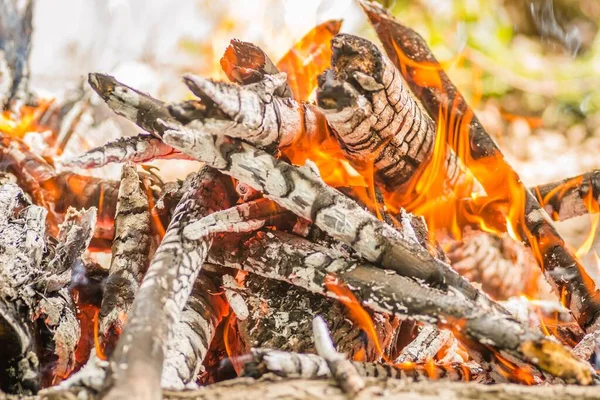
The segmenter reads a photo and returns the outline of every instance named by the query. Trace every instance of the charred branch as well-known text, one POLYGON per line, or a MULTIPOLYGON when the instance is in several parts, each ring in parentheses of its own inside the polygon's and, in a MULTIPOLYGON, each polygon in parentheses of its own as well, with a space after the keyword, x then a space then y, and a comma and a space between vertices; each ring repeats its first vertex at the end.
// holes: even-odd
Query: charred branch
POLYGON ((114 336, 121 330, 123 321, 129 312, 143 275, 148 267, 151 249, 151 230, 150 211, 147 197, 135 166, 128 163, 123 166, 115 220, 115 235, 112 247, 112 258, 99 315, 100 321, 100 333, 105 336, 107 346, 112 350, 114 336))
MULTIPOLYGON (((118 341, 109 364, 106 399, 127 398, 160 398, 160 388, 163 362, 166 356, 168 341, 173 335, 174 326, 179 322, 183 309, 212 242, 212 235, 198 240, 188 240, 183 233, 184 226, 191 220, 197 219, 231 204, 230 195, 232 190, 218 174, 205 166, 201 172, 190 177, 187 182, 187 191, 177 207, 166 233, 151 263, 134 300, 128 320, 118 341)), ((167 382, 172 378, 166 377, 167 382)))
POLYGON ((209 258, 210 262, 245 270, 278 280, 282 280, 315 292, 336 297, 333 293, 325 290, 324 283, 331 280, 328 275, 336 276, 335 285, 347 284, 366 307, 379 312, 411 318, 451 330, 457 338, 467 344, 470 349, 489 354, 488 350, 477 349, 476 343, 484 343, 514 357, 534 364, 545 371, 570 381, 591 383, 590 371, 586 365, 573 357, 569 351, 558 343, 548 339, 537 330, 531 329, 491 307, 475 303, 456 292, 445 292, 431 288, 416 281, 369 265, 357 263, 341 253, 280 232, 260 233, 239 247, 239 252, 221 251, 217 245, 209 258), (564 360, 557 362, 559 353, 564 360))
POLYGON ((439 124, 444 113, 448 114, 446 121, 457 121, 454 133, 447 136, 448 143, 459 156, 465 165, 482 185, 488 194, 508 193, 508 181, 514 182, 518 187, 514 189, 523 197, 523 209, 518 211, 521 218, 515 222, 515 228, 522 241, 539 250, 538 264, 556 293, 566 296, 565 302, 581 326, 591 332, 599 328, 598 319, 600 312, 600 294, 594 282, 574 255, 565 245, 564 241, 552 224, 549 216, 532 193, 524 187, 513 168, 507 163, 501 151, 483 127, 459 91, 449 79, 425 42, 416 32, 397 21, 381 6, 373 2, 364 0, 361 4, 376 31, 387 53, 431 117, 439 124), (421 68, 436 72, 439 80, 417 80, 421 68), (460 148, 468 139, 468 154, 461 154, 460 148), (458 138, 460 131, 468 131, 468 138, 458 138), (497 178, 500 173, 504 178, 500 183, 497 178))

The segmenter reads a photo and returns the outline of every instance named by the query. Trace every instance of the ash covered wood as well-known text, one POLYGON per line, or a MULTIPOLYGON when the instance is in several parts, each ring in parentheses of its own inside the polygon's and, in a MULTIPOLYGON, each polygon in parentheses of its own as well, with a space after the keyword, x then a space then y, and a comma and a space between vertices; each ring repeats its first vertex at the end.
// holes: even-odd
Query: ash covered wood
POLYGON ((540 253, 537 260, 547 279, 557 293, 565 297, 565 302, 581 326, 588 331, 594 331, 600 327, 600 294, 594 282, 561 237, 552 224, 550 218, 536 198, 521 182, 517 174, 504 158, 503 154, 481 124, 459 91, 450 80, 421 36, 396 20, 383 7, 371 1, 361 0, 361 5, 375 29, 387 53, 432 118, 437 122, 442 121, 441 109, 451 117, 446 120, 460 121, 448 137, 448 143, 457 153, 465 165, 482 185, 488 194, 508 193, 507 182, 512 181, 517 186, 509 198, 518 196, 523 198, 522 210, 517 211, 523 217, 514 222, 516 233, 521 240, 533 247, 540 253), (431 80, 417 81, 418 69, 424 69, 437 72, 438 77, 437 84, 431 84, 431 80), (468 132, 467 138, 459 140, 459 134, 463 131, 468 132), (461 146, 468 146, 467 155, 460 151, 461 146), (497 180, 499 174, 505 179, 497 180))

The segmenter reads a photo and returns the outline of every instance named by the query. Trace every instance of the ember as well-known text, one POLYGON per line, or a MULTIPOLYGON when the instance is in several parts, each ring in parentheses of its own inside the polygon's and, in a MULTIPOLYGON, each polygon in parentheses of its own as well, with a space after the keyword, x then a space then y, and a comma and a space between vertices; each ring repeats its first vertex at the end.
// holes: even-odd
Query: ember
MULTIPOLYGON (((0 2, 0 175, 0 389, 17 395, 119 399, 250 397, 263 388, 271 398, 298 394, 298 398, 333 396, 370 397, 391 391, 424 391, 417 381, 430 380, 459 397, 468 390, 481 391, 471 397, 489 394, 488 384, 511 384, 516 397, 548 396, 545 386, 557 389, 552 395, 596 396, 583 387, 598 384, 600 294, 592 277, 600 272, 584 268, 583 258, 589 255, 600 265, 594 245, 600 216, 600 179, 597 171, 528 188, 471 108, 482 100, 482 70, 475 68, 471 107, 445 71, 470 56, 467 49, 450 62, 438 62, 423 38, 374 1, 358 0, 383 47, 362 37, 340 32, 342 20, 330 20, 314 27, 276 62, 256 44, 232 39, 219 62, 222 71, 208 71, 207 75, 228 77, 228 82, 186 73, 182 79, 192 94, 186 100, 164 102, 103 73, 90 72, 87 84, 101 98, 86 92, 73 100, 46 100, 30 92, 28 62, 33 13, 32 0, 0 2), (116 121, 117 114, 146 132, 73 151, 69 145, 86 119, 116 121), (576 250, 564 240, 552 222, 592 214, 592 228, 576 250), (193 160, 202 164, 184 179, 169 181, 151 163, 160 159, 163 169, 193 160), (122 163, 120 179, 94 176, 91 170, 122 163), (100 98, 111 110, 98 111, 100 98)), ((503 111, 513 121, 521 118, 503 111)))

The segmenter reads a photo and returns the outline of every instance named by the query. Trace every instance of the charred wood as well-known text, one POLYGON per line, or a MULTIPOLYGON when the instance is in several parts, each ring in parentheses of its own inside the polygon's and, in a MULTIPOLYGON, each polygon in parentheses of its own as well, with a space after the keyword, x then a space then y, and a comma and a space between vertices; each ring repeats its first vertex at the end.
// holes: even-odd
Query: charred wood
POLYGON ((184 226, 192 219, 198 219, 214 211, 231 204, 230 197, 232 190, 220 176, 209 168, 205 167, 201 172, 190 177, 187 183, 187 191, 177 207, 166 233, 146 273, 134 300, 128 320, 118 341, 110 361, 106 390, 106 398, 112 399, 123 398, 160 398, 160 390, 162 370, 169 340, 173 337, 173 328, 179 322, 183 309, 212 242, 212 236, 205 237, 200 240, 188 240, 183 233, 184 226))
MULTIPOLYGON (((594 282, 574 255, 565 245, 564 241, 551 223, 550 218, 536 198, 521 182, 513 168, 506 161, 502 153, 491 137, 485 130, 461 94, 449 79, 425 42, 416 32, 397 21, 382 7, 372 1, 363 0, 361 4, 377 33, 387 53, 432 118, 440 123, 440 110, 445 110, 450 116, 446 121, 456 121, 455 132, 447 137, 449 144, 482 185, 488 194, 508 193, 507 181, 513 181, 519 187, 514 189, 523 199, 523 209, 518 211, 520 218, 515 223, 515 229, 521 240, 538 250, 540 254, 537 258, 538 264, 543 271, 546 278, 558 294, 565 297, 565 302, 582 328, 592 332, 600 327, 600 294, 594 282), (418 80, 419 72, 423 68, 437 73, 438 80, 418 80), (468 144, 458 137, 458 132, 468 131, 468 144), (461 154, 460 146, 468 147, 468 154, 461 154), (505 179, 498 181, 497 174, 501 174, 505 179)), ((515 197, 515 193, 511 193, 511 198, 515 197)))
POLYGON ((121 330, 124 321, 130 309, 144 273, 148 267, 152 242, 150 211, 147 197, 135 166, 128 163, 123 166, 116 213, 115 218, 115 235, 112 246, 112 256, 99 316, 100 320, 99 331, 106 339, 105 345, 109 346, 109 355, 113 347, 115 338, 121 330))
POLYGON ((394 363, 415 362, 424 362, 433 359, 438 352, 452 339, 452 333, 446 330, 442 330, 430 325, 425 325, 421 330, 416 338, 408 345, 404 348, 399 356, 394 363))
POLYGON ((570 351, 558 343, 547 338, 538 331, 530 328, 491 307, 480 304, 475 306, 473 302, 456 292, 445 292, 431 288, 416 281, 366 264, 357 263, 338 251, 316 245, 303 239, 280 232, 259 233, 239 247, 240 252, 221 251, 217 245, 210 254, 209 260, 214 263, 245 270, 275 279, 288 282, 314 292, 336 297, 333 293, 325 290, 324 285, 326 278, 331 285, 330 275, 336 276, 335 284, 347 284, 365 306, 383 313, 405 316, 451 330, 457 338, 477 352, 488 352, 477 347, 475 343, 484 343, 516 358, 534 364, 545 371, 570 381, 591 383, 590 371, 586 365, 571 355, 570 351))

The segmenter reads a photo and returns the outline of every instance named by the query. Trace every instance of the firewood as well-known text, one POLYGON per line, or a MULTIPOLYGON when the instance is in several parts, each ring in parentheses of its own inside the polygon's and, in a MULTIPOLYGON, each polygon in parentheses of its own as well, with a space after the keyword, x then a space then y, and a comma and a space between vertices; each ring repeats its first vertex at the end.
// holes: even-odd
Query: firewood
POLYGON ((405 316, 428 323, 437 323, 439 327, 451 330, 458 339, 467 343, 472 351, 474 343, 484 343, 492 346, 501 352, 533 364, 553 375, 583 383, 590 383, 590 371, 586 365, 572 356, 569 350, 552 340, 548 339, 539 332, 488 306, 478 305, 456 292, 450 293, 431 288, 416 281, 366 264, 361 264, 336 251, 281 232, 274 231, 255 235, 252 239, 245 242, 238 252, 223 251, 217 245, 208 257, 210 262, 259 274, 274 279, 282 280, 314 292, 334 296, 324 288, 324 283, 330 274, 349 286, 366 307, 384 313, 405 316), (560 363, 557 359, 549 361, 541 354, 565 357, 560 363))
MULTIPOLYGON (((390 60, 381 53, 374 44, 363 38, 346 34, 339 34, 332 41, 332 68, 320 77, 317 95, 318 102, 343 149, 350 161, 359 166, 372 163, 375 169, 377 182, 390 192, 405 188, 408 181, 419 177, 432 157, 436 134, 435 123, 421 108, 406 86, 400 74, 390 60)), ((446 155, 444 170, 448 187, 454 188, 460 176, 460 169, 457 158, 449 151, 446 155)))
POLYGON ((33 2, 29 0, 24 1, 6 0, 0 3, 0 75, 2 79, 0 83, 0 112, 9 109, 18 111, 29 95, 29 57, 31 45, 33 10, 33 2))
MULTIPOLYGON (((192 219, 198 219, 209 213, 231 204, 230 195, 233 189, 217 173, 206 166, 200 173, 194 175, 189 179, 186 193, 178 205, 165 235, 146 273, 137 293, 125 326, 110 360, 108 377, 106 398, 121 398, 126 395, 130 398, 160 398, 161 373, 169 339, 173 336, 173 328, 181 318, 181 314, 212 241, 211 234, 199 240, 188 240, 183 233, 184 226, 192 219)), ((163 377, 168 383, 173 377, 163 377)))
POLYGON ((127 162, 142 163, 151 161, 157 159, 186 159, 187 157, 166 144, 157 138, 147 134, 140 134, 136 136, 121 138, 101 146, 88 151, 80 156, 62 161, 62 165, 66 167, 93 168, 99 168, 111 163, 122 163, 127 162))
POLYGON ((426 325, 421 330, 418 335, 409 345, 404 348, 398 358, 394 361, 395 363, 414 362, 424 362, 432 359, 452 338, 452 332, 445 330, 441 330, 430 325, 426 325))
POLYGON ((99 331, 105 337, 106 343, 112 351, 114 336, 119 332, 130 309, 143 276, 148 267, 152 241, 150 214, 148 199, 134 165, 128 163, 123 166, 115 219, 115 235, 112 246, 112 257, 102 301, 99 316, 100 320, 99 331))
POLYGON ((448 121, 455 121, 458 126, 453 134, 448 135, 448 143, 483 187, 488 195, 499 195, 503 193, 502 201, 506 202, 518 196, 523 198, 523 209, 518 211, 518 220, 513 221, 515 234, 536 251, 536 258, 547 279, 557 293, 565 298, 565 302, 582 328, 590 332, 600 328, 600 294, 594 282, 574 255, 566 246, 564 241, 551 223, 550 218, 535 197, 521 182, 517 174, 504 158, 503 154, 483 127, 458 90, 452 83, 439 64, 423 39, 414 31, 398 22, 382 7, 371 1, 361 0, 361 4, 377 33, 387 53, 432 118, 439 123, 440 110, 445 110, 451 116, 448 121), (468 141, 459 140, 457 133, 468 130, 468 141), (516 192, 508 196, 508 180, 518 187, 511 189, 516 192), (427 78, 421 72, 435 73, 436 79, 427 78), (461 153, 461 146, 469 150, 461 153), (498 176, 504 177, 499 181, 498 176))
POLYGON ((0 367, 6 380, 2 381, 2 391, 26 393, 38 391, 40 382, 38 371, 39 361, 35 351, 35 330, 29 314, 35 307, 35 295, 29 285, 43 272, 40 270, 45 242, 45 222, 46 210, 28 203, 21 189, 13 184, 0 185, 0 292, 0 335, 3 342, 0 367))
POLYGON ((193 386, 200 372, 204 371, 203 363, 215 334, 217 327, 227 313, 227 303, 210 276, 201 271, 195 282, 188 301, 179 321, 173 328, 173 334, 167 345, 167 349, 163 366, 162 388, 181 389, 193 386))
POLYGON ((330 338, 326 322, 320 316, 316 316, 313 321, 313 331, 315 346, 317 350, 317 354, 324 358, 329 368, 331 374, 345 393, 354 396, 365 387, 365 382, 359 374, 357 370, 345 356, 337 352, 330 338))
MULTIPOLYGON (((325 359, 315 354, 293 353, 269 349, 251 349, 250 353, 239 357, 239 361, 243 364, 244 370, 243 376, 259 378, 268 373, 272 373, 283 378, 299 378, 308 379, 323 378, 331 375, 325 359)), ((408 363, 403 365, 396 365, 353 361, 352 363, 360 376, 367 378, 377 378, 383 380, 388 378, 401 379, 407 379, 411 381, 443 379, 461 381, 490 382, 492 381, 488 374, 480 367, 469 365, 451 364, 442 366, 433 364, 429 365, 408 363)))
POLYGON ((600 211, 600 170, 594 170, 572 178, 570 178, 537 186, 530 189, 540 203, 554 220, 559 221, 564 220, 588 213, 596 213, 600 211))
POLYGON ((125 116, 130 115, 143 115, 140 125, 143 129, 157 129, 155 133, 162 136, 164 141, 183 152, 261 191, 269 198, 301 217, 311 221, 334 238, 350 246, 361 256, 377 265, 394 270, 403 275, 418 278, 437 285, 455 287, 469 298, 496 307, 485 294, 476 289, 444 263, 435 259, 419 244, 401 234, 363 209, 354 201, 324 183, 310 164, 303 167, 293 166, 247 144, 222 136, 213 137, 204 131, 174 122, 160 126, 158 122, 151 120, 152 109, 135 109, 146 104, 157 105, 157 100, 139 100, 140 96, 147 96, 118 82, 110 76, 99 74, 90 74, 90 84, 118 114, 125 116))

